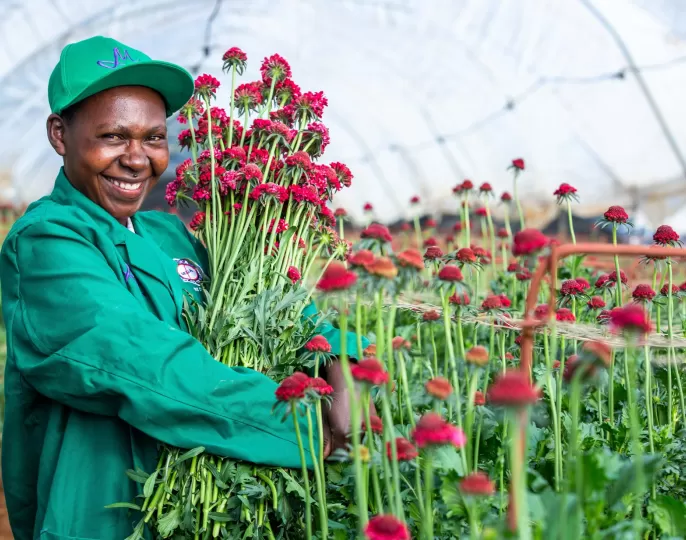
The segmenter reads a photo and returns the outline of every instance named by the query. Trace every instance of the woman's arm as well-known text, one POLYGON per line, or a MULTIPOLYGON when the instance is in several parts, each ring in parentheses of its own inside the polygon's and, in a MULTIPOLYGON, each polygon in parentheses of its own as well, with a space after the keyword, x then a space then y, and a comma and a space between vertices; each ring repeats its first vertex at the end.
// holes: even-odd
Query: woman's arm
POLYGON ((42 220, 12 236, 4 247, 0 263, 4 306, 16 306, 7 314, 12 358, 27 383, 39 393, 72 408, 95 414, 118 417, 157 440, 183 449, 203 445, 209 452, 257 463, 295 467, 301 463, 291 421, 282 423, 280 415, 272 414, 276 384, 265 376, 245 368, 231 369, 214 360, 196 340, 186 333, 160 321, 140 304, 117 279, 100 251, 89 241, 66 225, 42 220))

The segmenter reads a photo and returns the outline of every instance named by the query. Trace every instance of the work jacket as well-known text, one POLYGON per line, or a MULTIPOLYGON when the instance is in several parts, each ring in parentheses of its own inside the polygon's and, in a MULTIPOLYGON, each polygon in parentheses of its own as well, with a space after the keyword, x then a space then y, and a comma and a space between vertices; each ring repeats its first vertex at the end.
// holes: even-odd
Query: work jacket
MULTIPOLYGON (((126 509, 105 509, 106 504, 133 500, 143 489, 125 476, 126 469, 154 470, 159 452, 158 441, 184 449, 204 446, 208 452, 254 463, 296 468, 301 465, 293 425, 273 413, 276 383, 258 372, 244 368, 230 368, 216 361, 186 330, 182 315, 184 293, 199 294, 199 278, 207 264, 205 249, 175 216, 159 212, 139 212, 131 218, 134 233, 73 187, 61 169, 52 194, 32 204, 7 235, 0 257, 0 279, 3 313, 7 329, 6 402, 2 455, 2 476, 11 526, 17 540, 40 539, 48 540, 123 539, 131 533, 133 524, 141 517, 126 509)), ((332 344, 334 354, 340 351, 340 333, 328 324, 323 333, 332 344)), ((351 335, 348 342, 355 353, 355 336, 351 335)))

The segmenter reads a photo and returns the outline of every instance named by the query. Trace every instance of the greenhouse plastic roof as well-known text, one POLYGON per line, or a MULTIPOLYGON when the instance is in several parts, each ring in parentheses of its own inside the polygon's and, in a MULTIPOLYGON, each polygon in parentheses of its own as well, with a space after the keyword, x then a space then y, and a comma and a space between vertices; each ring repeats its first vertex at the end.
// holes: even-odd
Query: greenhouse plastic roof
MULTIPOLYGON (((686 151, 686 14, 681 0, 520 0, 511 3, 498 0, 280 0, 98 0, 4 0, 0 4, 0 167, 11 167, 14 188, 4 196, 26 203, 50 191, 60 161, 48 144, 45 134, 48 77, 64 44, 97 34, 110 35, 157 58, 178 62, 194 73, 211 72, 229 86, 221 70, 221 54, 231 46, 240 46, 250 57, 245 81, 257 77, 261 59, 277 51, 290 61, 295 81, 305 90, 324 90, 330 102, 323 121, 330 128, 332 141, 325 158, 347 163, 355 175, 354 185, 333 201, 359 220, 364 202, 372 202, 376 218, 385 222, 410 217, 408 200, 417 193, 422 199, 421 213, 453 212, 457 206, 450 189, 465 178, 492 184, 497 192, 512 189, 511 173, 506 170, 512 158, 523 157, 528 165, 518 184, 528 212, 542 214, 554 212, 553 190, 563 181, 577 187, 581 202, 573 208, 582 216, 596 215, 611 204, 623 204, 649 226, 667 222, 686 231, 686 151)), ((229 102, 226 90, 219 103, 229 102)))

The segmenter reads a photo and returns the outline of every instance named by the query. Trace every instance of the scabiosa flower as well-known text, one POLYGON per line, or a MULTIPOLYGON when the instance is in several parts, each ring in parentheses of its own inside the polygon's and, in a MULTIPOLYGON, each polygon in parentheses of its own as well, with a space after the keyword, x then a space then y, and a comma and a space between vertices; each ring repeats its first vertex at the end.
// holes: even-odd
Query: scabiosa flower
POLYGON ((416 249, 411 248, 398 253, 396 256, 398 263, 401 267, 412 268, 419 270, 424 270, 424 261, 422 256, 420 252, 416 249))
MULTIPOLYGON (((615 270, 608 275, 608 283, 613 283, 614 285, 617 281, 617 275, 615 270)), ((624 271, 620 269, 620 279, 622 284, 627 284, 628 278, 627 280, 627 276, 624 271)))
POLYGON ((426 382, 425 389, 430 396, 439 400, 446 400, 450 396, 453 391, 453 389, 449 381, 442 377, 435 377, 426 382))
POLYGON ((524 170, 525 168, 525 163, 523 159, 521 158, 517 158, 512 160, 512 162, 511 167, 518 170, 524 170))
POLYGON ((306 343, 304 347, 307 351, 314 352, 331 352, 331 346, 327 339, 321 335, 315 335, 306 343))
POLYGON ((490 295, 486 297, 482 303, 481 308, 484 311, 489 311, 498 310, 502 309, 502 301, 499 295, 490 295))
POLYGON ((526 281, 531 280, 532 276, 531 272, 528 269, 524 268, 520 270, 522 271, 516 273, 515 275, 517 280, 520 281, 526 281))
POLYGON ((465 292, 460 293, 456 293, 449 297, 449 303, 454 305, 461 306, 465 306, 470 304, 470 299, 469 295, 465 292))
POLYGON ((182 107, 179 114, 177 118, 178 122, 182 124, 187 124, 189 115, 193 118, 204 114, 205 111, 203 105, 202 101, 192 96, 187 103, 182 107))
POLYGON ((601 288, 605 286, 606 286, 609 281, 609 275, 607 274, 601 274, 597 279, 595 283, 595 287, 597 288, 601 288))
POLYGON ((372 275, 388 279, 393 279, 398 275, 398 270, 389 257, 376 257, 371 262, 366 264, 365 268, 368 273, 372 275))
POLYGON ((523 256, 535 254, 541 250, 549 244, 549 240, 543 233, 536 229, 525 229, 518 232, 514 235, 512 251, 515 256, 523 256))
POLYGON ((258 106, 262 104, 263 100, 260 83, 245 83, 238 86, 234 92, 234 101, 239 113, 242 114, 249 110, 256 110, 258 106))
POLYGON ((437 226, 437 222, 432 218, 427 218, 425 222, 425 226, 428 228, 434 228, 437 226))
MULTIPOLYGON (((381 418, 377 416, 372 414, 370 417, 370 428, 373 433, 379 434, 383 434, 383 423, 381 418)), ((362 427, 366 432, 367 428, 365 419, 362 419, 362 427)))
POLYGON ((512 201, 512 195, 508 192, 503 192, 501 196, 501 202, 506 203, 508 203, 512 201))
POLYGON ((504 294, 500 294, 499 297, 503 308, 507 308, 511 307, 512 303, 510 299, 504 294))
POLYGON ((556 313, 556 320, 559 322, 575 322, 576 318, 570 309, 566 308, 560 308, 556 313))
POLYGON ((410 531, 404 523, 394 516, 390 515, 378 515, 372 518, 367 524, 363 530, 367 540, 410 540, 410 531))
POLYGON ((290 401, 304 398, 306 390, 311 386, 311 378, 305 374, 300 372, 296 372, 282 381, 275 392, 277 400, 282 401, 290 401))
POLYGON ((277 83, 274 89, 274 99, 276 103, 283 106, 287 114, 289 122, 284 122, 291 126, 293 121, 294 107, 290 104, 302 94, 300 87, 290 79, 287 78, 277 83))
POLYGON ((228 72, 231 68, 235 68, 238 74, 242 75, 245 69, 247 61, 247 56, 239 47, 232 47, 225 52, 222 58, 223 62, 223 71, 228 72))
POLYGON ((455 259, 461 263, 469 264, 477 262, 477 257, 473 250, 469 248, 465 247, 458 250, 455 255, 455 259))
POLYGON ((259 184, 251 191, 249 197, 254 200, 262 199, 265 196, 272 196, 282 203, 288 199, 288 190, 282 186, 272 182, 266 182, 268 183, 259 184))
POLYGON ((592 296, 587 303, 587 307, 590 309, 600 309, 605 308, 606 304, 602 297, 598 296, 592 296))
POLYGON ((581 286, 583 291, 589 290, 591 286, 590 284, 585 278, 579 277, 577 278, 576 279, 577 283, 581 286))
POLYGON ((462 223, 458 221, 453 226, 453 231, 456 232, 461 232, 462 230, 462 223))
POLYGON ((437 246, 438 244, 438 242, 436 238, 434 237, 428 237, 424 242, 424 247, 428 247, 437 246))
POLYGON ((322 277, 317 284, 318 289, 325 292, 330 292, 343 290, 347 290, 355 284, 357 277, 355 273, 347 269, 343 264, 336 262, 332 262, 326 269, 322 277))
POLYGON ((433 310, 433 309, 428 311, 424 312, 422 317, 424 321, 431 322, 439 320, 441 318, 441 314, 436 310, 433 310))
POLYGON ((410 349, 412 344, 407 340, 401 336, 395 336, 391 341, 393 350, 410 349))
POLYGON ((359 382, 361 382, 373 385, 379 385, 387 383, 389 379, 389 375, 383 368, 382 364, 375 358, 366 358, 358 362, 358 363, 351 365, 351 371, 353 378, 359 382))
POLYGON ((334 216, 338 218, 342 218, 347 216, 347 211, 343 208, 336 208, 334 211, 334 216))
POLYGON ((480 217, 487 217, 488 213, 487 209, 484 207, 480 207, 476 209, 475 214, 480 217))
POLYGON ((668 225, 660 225, 657 230, 653 236, 655 243, 661 246, 666 246, 668 245, 673 247, 682 245, 682 242, 678 239, 680 238, 678 233, 676 233, 672 227, 668 225))
POLYGON ((490 183, 486 182, 485 182, 479 187, 479 191, 483 194, 492 194, 493 190, 493 189, 490 183))
POLYGON ((416 205, 420 203, 420 197, 416 195, 412 197, 411 196, 410 203, 412 205, 416 205))
POLYGON ((465 362, 482 367, 488 364, 489 358, 489 352, 485 347, 477 345, 469 349, 465 354, 465 362))
POLYGON ((363 230, 361 234, 361 238, 369 238, 379 240, 383 242, 392 242, 392 236, 388 228, 383 225, 377 223, 373 223, 363 230))
POLYGON ((411 230, 411 225, 407 222, 403 222, 401 225, 401 231, 406 232, 411 230))
POLYGON ((432 246, 428 247, 423 257, 427 260, 433 260, 441 258, 443 254, 442 250, 437 246, 432 246))
POLYGON ((492 496, 495 492, 495 483, 483 472, 478 471, 468 475, 460 481, 459 488, 462 494, 474 496, 492 496))
POLYGON ((301 278, 301 275, 299 269, 294 266, 290 266, 287 271, 287 276, 294 284, 298 282, 301 278))
POLYGON ((427 446, 442 445, 451 444, 457 448, 462 448, 466 443, 466 437, 463 431, 459 428, 447 423, 438 413, 430 412, 423 415, 418 422, 416 426, 412 431, 412 437, 419 448, 423 448, 427 446))
MULTIPOLYGON (((418 452, 415 446, 408 440, 399 436, 396 440, 397 461, 409 461, 416 458, 418 456, 418 452)), ((389 441, 386 445, 387 456, 391 460, 393 459, 392 454, 392 449, 389 441)))
POLYGON ((617 307, 610 311, 609 316, 609 321, 612 327, 615 332, 624 332, 645 334, 651 331, 651 326, 646 313, 643 308, 635 304, 629 304, 623 307, 617 307))
POLYGON ((610 206, 609 208, 603 215, 606 221, 619 224, 624 224, 628 222, 629 217, 627 213, 622 206, 610 206))
POLYGON ((583 294, 584 288, 582 284, 575 279, 570 279, 562 282, 560 292, 561 296, 575 296, 583 294))
POLYGON ((524 407, 536 403, 540 396, 540 392, 536 387, 531 384, 528 373, 517 370, 510 370, 497 377, 494 383, 489 387, 487 395, 488 401, 493 404, 508 407, 524 407))
POLYGON ((646 284, 638 284, 632 293, 632 297, 635 302, 648 302, 652 301, 656 294, 654 290, 650 286, 646 284))
POLYGON ((549 308, 547 304, 539 304, 534 310, 534 317, 538 320, 543 320, 549 317, 549 308))
POLYGON ((501 228, 499 230, 498 228, 497 234, 498 238, 505 239, 509 238, 509 234, 506 228, 501 228))
POLYGON ((198 211, 194 215, 189 224, 189 227, 193 230, 198 230, 204 225, 206 217, 205 212, 198 211))
MULTIPOLYGON (((665 297, 669 296, 669 288, 668 284, 665 284, 661 289, 660 294, 665 297)), ((672 295, 676 296, 679 292, 679 288, 678 286, 673 284, 671 289, 672 295)))
POLYGON ((194 83, 195 87, 195 92, 199 95, 206 98, 214 97, 215 94, 221 83, 214 77, 208 74, 202 74, 196 78, 194 83))
POLYGON ((476 391, 474 395, 474 405, 477 406, 484 406, 486 402, 484 394, 480 391, 476 391))
POLYGON ((463 280, 463 276, 461 271, 459 267, 451 265, 447 265, 440 269, 438 274, 438 278, 442 281, 451 282, 459 282, 463 280))
POLYGON ((325 396, 330 395, 334 393, 334 388, 330 385, 321 377, 311 378, 309 388, 313 391, 320 396, 325 396))
POLYGON ((291 76, 291 69, 288 63, 284 58, 277 54, 265 58, 262 63, 260 70, 263 82, 267 85, 271 84, 273 80, 277 83, 291 76))
POLYGON ((363 249, 353 254, 348 258, 348 262, 353 266, 359 266, 363 267, 367 265, 372 263, 375 257, 374 253, 369 250, 363 249))
POLYGON ((564 201, 567 201, 568 199, 572 199, 578 202, 577 189, 569 184, 567 183, 563 183, 554 191, 553 195, 557 197, 557 203, 560 204, 564 201))

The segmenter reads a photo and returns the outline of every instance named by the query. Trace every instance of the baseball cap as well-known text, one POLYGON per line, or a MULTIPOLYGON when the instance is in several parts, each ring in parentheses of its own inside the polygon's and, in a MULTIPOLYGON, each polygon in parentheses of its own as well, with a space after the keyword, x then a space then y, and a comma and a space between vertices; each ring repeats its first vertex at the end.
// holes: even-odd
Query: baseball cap
POLYGON ((101 36, 96 36, 65 46, 62 51, 59 60, 50 77, 48 89, 48 96, 51 112, 59 114, 65 109, 101 91, 120 86, 144 86, 155 90, 161 94, 165 101, 167 116, 171 115, 188 101, 194 91, 194 79, 183 67, 165 61, 153 60, 145 54, 114 39, 101 36))

